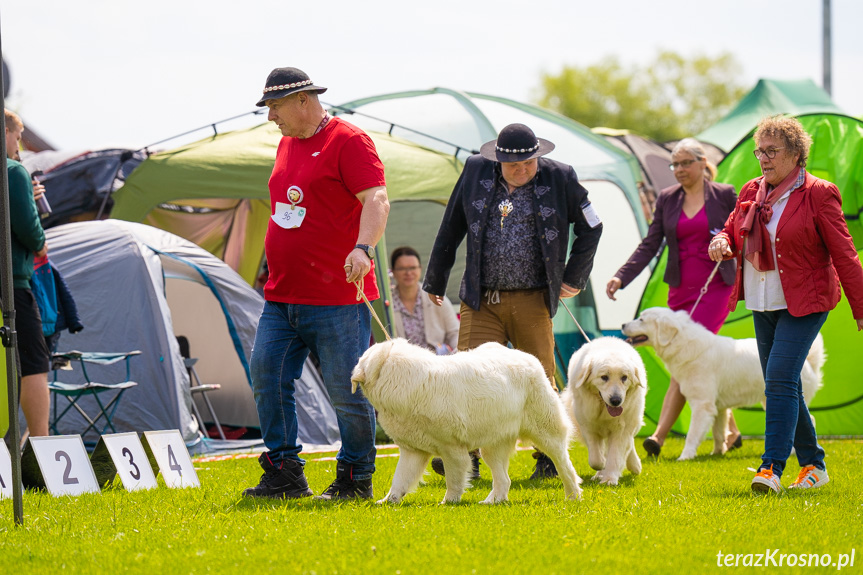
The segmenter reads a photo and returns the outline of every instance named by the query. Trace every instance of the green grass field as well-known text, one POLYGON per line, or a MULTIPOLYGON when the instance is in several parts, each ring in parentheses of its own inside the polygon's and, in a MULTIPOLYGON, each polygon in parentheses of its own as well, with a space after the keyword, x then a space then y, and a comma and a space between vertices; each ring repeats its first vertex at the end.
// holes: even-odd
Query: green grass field
MULTIPOLYGON (((39 492, 25 492, 25 525, 13 526, 11 500, 0 501, 0 572, 5 573, 223 573, 268 571, 282 573, 402 573, 611 573, 625 570, 636 573, 702 573, 706 571, 752 571, 747 567, 717 567, 717 554, 762 554, 776 550, 777 565, 781 554, 830 554, 834 562, 855 550, 855 564, 842 572, 861 572, 863 552, 863 440, 824 440, 831 482, 821 489, 766 496, 754 496, 748 487, 764 443, 748 439, 742 448, 721 458, 705 455, 686 463, 673 460, 683 448, 682 439, 669 440, 660 459, 645 461, 643 473, 635 478, 626 472, 619 487, 598 486, 585 479, 583 501, 565 501, 560 480, 529 481, 533 460, 528 451, 519 451, 512 461, 510 503, 491 507, 477 504, 491 489, 490 471, 483 465, 482 478, 459 505, 439 505, 445 490, 444 479, 430 472, 422 486, 397 506, 378 506, 369 502, 333 504, 312 501, 262 502, 240 498, 241 489, 256 484, 261 472, 254 458, 196 463, 202 488, 126 493, 118 483, 97 495, 57 498, 39 492)), ((335 476, 335 461, 315 461, 327 455, 308 456, 306 472, 313 491, 320 493, 335 476)), ((384 497, 398 458, 379 456, 374 483, 376 498, 384 497)), ((579 475, 590 478, 586 448, 576 444, 570 453, 579 475)), ((799 471, 793 456, 782 484, 789 484, 799 471)), ((834 566, 806 571, 837 571, 834 566)), ((699 453, 707 453, 711 446, 706 442, 699 453)))

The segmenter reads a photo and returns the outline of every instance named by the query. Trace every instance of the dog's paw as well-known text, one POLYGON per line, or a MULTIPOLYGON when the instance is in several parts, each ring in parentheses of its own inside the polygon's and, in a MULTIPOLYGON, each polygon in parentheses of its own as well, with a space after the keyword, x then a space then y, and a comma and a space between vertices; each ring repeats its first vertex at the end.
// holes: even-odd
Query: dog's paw
POLYGON ((694 459, 697 453, 693 453, 685 451, 677 458, 677 461, 685 461, 694 459))
POLYGON ((479 502, 480 504, 491 505, 493 504, 508 503, 508 499, 507 496, 499 497, 494 497, 491 493, 486 499, 479 502))
POLYGON ((579 487, 578 489, 566 494, 566 499, 571 500, 581 500, 582 498, 582 491, 579 487))
POLYGON ((389 494, 382 499, 381 499, 376 502, 378 505, 391 504, 398 504, 402 498, 389 494))
POLYGON ((619 476, 602 472, 599 472, 592 477, 592 481, 607 485, 617 485, 618 483, 619 476))

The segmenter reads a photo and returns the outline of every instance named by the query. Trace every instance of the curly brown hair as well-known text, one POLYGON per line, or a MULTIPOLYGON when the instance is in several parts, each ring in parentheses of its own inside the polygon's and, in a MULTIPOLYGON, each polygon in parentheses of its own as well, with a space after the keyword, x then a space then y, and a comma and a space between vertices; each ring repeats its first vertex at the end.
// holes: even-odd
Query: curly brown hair
POLYGON ((799 154, 798 165, 805 168, 807 162, 812 139, 797 119, 780 115, 763 118, 759 123, 754 135, 755 143, 760 147, 759 141, 765 137, 773 138, 782 140, 788 153, 792 155, 799 154))

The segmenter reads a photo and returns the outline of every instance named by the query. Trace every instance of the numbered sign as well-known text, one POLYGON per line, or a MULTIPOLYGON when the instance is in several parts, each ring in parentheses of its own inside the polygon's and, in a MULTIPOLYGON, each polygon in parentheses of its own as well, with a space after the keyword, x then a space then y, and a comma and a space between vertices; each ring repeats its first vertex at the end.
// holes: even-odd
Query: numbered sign
POLYGON ((171 488, 200 487, 195 470, 181 434, 178 430, 166 430, 164 431, 152 431, 144 432, 145 443, 145 449, 149 449, 156 461, 167 486, 171 488))
POLYGON ((12 498, 12 470, 11 457, 4 441, 0 438, 0 499, 8 498, 12 498))
POLYGON ((124 487, 127 491, 133 491, 141 489, 149 489, 157 487, 156 478, 143 446, 137 434, 133 432, 103 435, 90 458, 91 463, 100 485, 104 486, 112 481, 118 474, 124 487))
POLYGON ((89 492, 100 493, 99 487, 82 440, 79 435, 62 435, 60 436, 32 437, 27 440, 32 449, 41 472, 42 479, 50 494, 54 496, 67 495, 78 495, 89 492))

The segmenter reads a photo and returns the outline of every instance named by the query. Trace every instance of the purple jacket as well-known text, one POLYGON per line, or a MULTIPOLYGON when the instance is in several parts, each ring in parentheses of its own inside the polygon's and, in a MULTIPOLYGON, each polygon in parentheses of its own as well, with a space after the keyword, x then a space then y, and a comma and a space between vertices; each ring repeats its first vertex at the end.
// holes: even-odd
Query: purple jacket
MULTIPOLYGON (((662 190, 657 198, 653 220, 644 239, 625 264, 615 274, 621 281, 621 288, 625 288, 648 264, 659 252, 664 237, 668 246, 669 251, 664 280, 669 286, 676 287, 680 284, 679 252, 676 228, 682 209, 685 194, 682 185, 678 184, 662 190)), ((733 185, 716 183, 705 180, 704 187, 706 213, 708 220, 710 235, 722 230, 728 217, 735 208, 737 197, 733 185)), ((736 270, 734 264, 730 260, 722 263, 719 270, 724 282, 728 285, 734 285, 736 270)))

